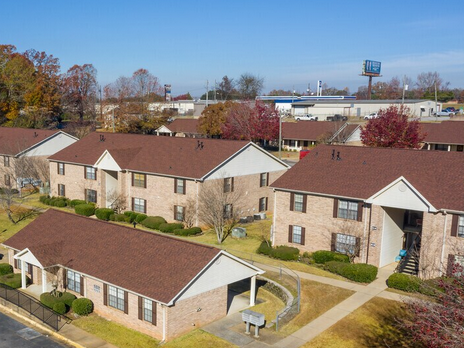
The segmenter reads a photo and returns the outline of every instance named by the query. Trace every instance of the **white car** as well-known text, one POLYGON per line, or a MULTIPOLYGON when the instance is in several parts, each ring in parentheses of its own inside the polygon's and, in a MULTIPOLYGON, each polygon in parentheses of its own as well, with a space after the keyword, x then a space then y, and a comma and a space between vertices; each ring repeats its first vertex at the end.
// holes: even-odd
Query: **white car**
POLYGON ((371 113, 371 114, 364 116, 364 120, 368 120, 377 118, 380 116, 376 113, 371 113))
POLYGON ((317 121, 318 119, 318 117, 311 114, 305 114, 303 115, 299 115, 295 116, 295 120, 297 121, 304 120, 313 121, 317 121))

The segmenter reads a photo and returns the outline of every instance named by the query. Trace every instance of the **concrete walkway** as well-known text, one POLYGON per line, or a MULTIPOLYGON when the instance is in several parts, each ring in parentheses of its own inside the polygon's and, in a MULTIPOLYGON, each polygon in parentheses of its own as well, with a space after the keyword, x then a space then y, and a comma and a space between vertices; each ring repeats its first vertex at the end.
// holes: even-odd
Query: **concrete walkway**
POLYGON ((341 320, 373 298, 377 296, 387 299, 399 301, 403 300, 405 296, 386 291, 387 287, 386 281, 393 272, 397 264, 392 264, 383 268, 379 269, 377 279, 368 285, 364 285, 310 274, 301 272, 296 272, 301 278, 318 282, 354 291, 354 294, 317 318, 299 330, 281 340, 279 336, 266 334, 264 330, 260 332, 260 338, 256 339, 251 335, 245 335, 244 332, 245 325, 238 314, 228 317, 204 327, 204 330, 228 341, 240 347, 253 348, 267 348, 271 347, 280 348, 296 348, 301 346, 310 341, 336 323, 341 320))

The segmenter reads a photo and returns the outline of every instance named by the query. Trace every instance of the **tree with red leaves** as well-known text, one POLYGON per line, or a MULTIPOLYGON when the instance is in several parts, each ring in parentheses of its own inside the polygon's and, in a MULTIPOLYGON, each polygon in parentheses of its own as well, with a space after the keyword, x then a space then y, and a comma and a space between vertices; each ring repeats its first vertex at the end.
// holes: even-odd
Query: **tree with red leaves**
POLYGON ((406 302, 408 308, 412 314, 412 320, 402 323, 402 326, 409 330, 414 340, 421 343, 428 348, 462 348, 464 345, 464 275, 462 265, 454 264, 452 273, 454 276, 447 278, 441 278, 432 283, 432 286, 424 284, 425 289, 432 294, 433 301, 414 299, 406 302))
POLYGON ((386 109, 381 109, 378 113, 379 117, 369 120, 361 130, 361 140, 364 145, 374 147, 409 148, 419 148, 426 135, 420 131, 420 125, 418 121, 408 119, 409 109, 402 105, 400 106, 392 105, 386 109))

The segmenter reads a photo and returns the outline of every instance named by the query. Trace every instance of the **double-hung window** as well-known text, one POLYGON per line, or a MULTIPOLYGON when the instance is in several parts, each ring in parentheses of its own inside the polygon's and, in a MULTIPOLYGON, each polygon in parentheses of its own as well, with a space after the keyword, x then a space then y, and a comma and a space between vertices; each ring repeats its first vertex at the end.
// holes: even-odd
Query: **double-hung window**
POLYGON ((112 307, 123 311, 125 310, 124 291, 120 289, 110 285, 108 285, 108 305, 112 307))
POLYGON ((184 221, 185 208, 182 206, 176 206, 178 205, 174 206, 174 219, 177 221, 184 221))
POLYGON ((59 175, 65 175, 65 164, 63 163, 58 163, 57 166, 57 170, 59 175))
POLYGON ((294 211, 303 212, 304 199, 304 195, 300 194, 295 194, 294 197, 294 211))
POLYGON ((358 218, 358 202, 349 201, 343 200, 339 200, 338 205, 338 217, 341 218, 355 220, 359 219, 358 218))
POLYGON ((231 177, 227 178, 224 178, 224 191, 225 193, 229 192, 233 192, 234 188, 233 182, 233 178, 231 177))
POLYGON ((96 180, 96 168, 87 166, 85 168, 85 178, 88 179, 92 180, 96 180))
POLYGON ((263 187, 268 186, 269 182, 268 184, 269 173, 261 173, 260 176, 260 187, 263 187))
POLYGON ((10 165, 10 157, 8 156, 4 156, 4 167, 9 167, 10 165))
POLYGON ((132 186, 137 187, 146 188, 146 174, 134 173, 132 173, 132 186))
POLYGON ((86 189, 85 191, 86 201, 89 202, 97 203, 97 194, 96 190, 86 189))
POLYGON ((175 193, 181 194, 185 194, 186 191, 185 190, 186 180, 184 179, 177 179, 176 177, 175 182, 175 193))
POLYGON ((146 200, 139 198, 133 198, 133 211, 136 212, 142 213, 146 213, 146 200))
POLYGON ((464 215, 460 215, 458 221, 458 227, 457 236, 460 237, 464 237, 464 215))
POLYGON ((9 174, 5 174, 4 177, 4 182, 5 186, 9 187, 11 184, 10 176, 9 174))
POLYGON ((302 244, 302 228, 303 227, 294 225, 293 227, 292 240, 293 243, 302 244))
POLYGON ((351 235, 337 233, 336 235, 335 250, 336 251, 340 253, 347 254, 357 254, 358 252, 356 249, 356 237, 351 235))
POLYGON ((224 218, 224 219, 228 219, 232 218, 233 212, 232 214, 233 210, 232 204, 226 204, 225 203, 223 212, 224 218))
POLYGON ((70 270, 67 270, 67 288, 78 293, 80 293, 81 289, 81 278, 80 274, 70 270))
POLYGON ((58 184, 58 196, 60 196, 64 197, 65 195, 65 185, 63 184, 58 184))
POLYGON ((151 300, 145 299, 143 301, 143 317, 144 321, 153 322, 153 303, 151 300))
POLYGON ((267 204, 268 200, 267 197, 263 197, 259 199, 259 211, 262 212, 266 211, 267 209, 267 204))

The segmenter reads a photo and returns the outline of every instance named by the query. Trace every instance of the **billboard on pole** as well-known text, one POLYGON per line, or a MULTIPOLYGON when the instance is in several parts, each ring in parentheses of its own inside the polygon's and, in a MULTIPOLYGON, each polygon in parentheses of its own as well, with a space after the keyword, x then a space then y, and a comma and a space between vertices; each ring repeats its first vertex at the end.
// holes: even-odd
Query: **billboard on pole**
POLYGON ((381 62, 369 60, 364 60, 363 63, 362 75, 367 76, 379 76, 381 71, 381 62))

